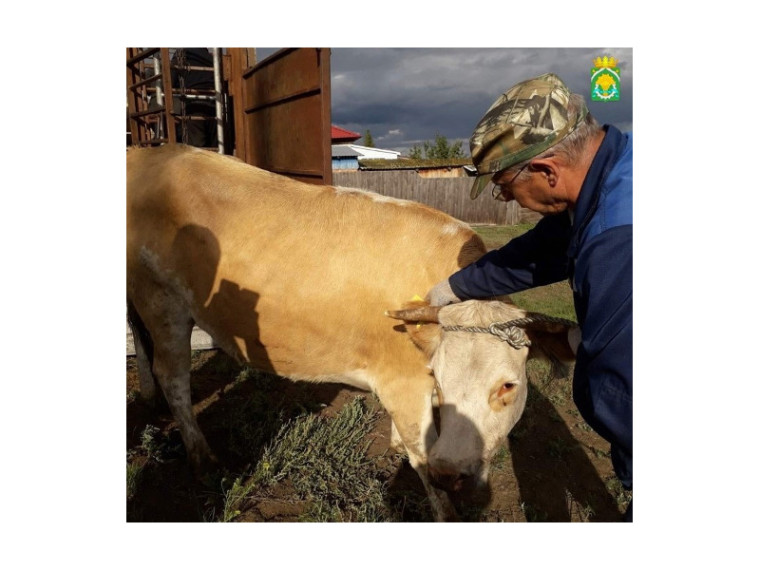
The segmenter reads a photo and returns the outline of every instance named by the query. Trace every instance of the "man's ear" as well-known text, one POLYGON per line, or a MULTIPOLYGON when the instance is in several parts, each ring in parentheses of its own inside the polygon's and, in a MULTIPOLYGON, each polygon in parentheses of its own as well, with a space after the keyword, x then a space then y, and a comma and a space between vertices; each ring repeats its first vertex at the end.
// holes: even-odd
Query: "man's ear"
POLYGON ((538 158, 531 161, 530 168, 533 173, 546 179, 551 186, 555 186, 559 180, 560 172, 560 162, 558 161, 559 155, 553 155, 545 158, 538 158))
POLYGON ((404 321, 405 328, 415 345, 423 351, 427 358, 431 358, 440 343, 441 333, 441 327, 438 321, 438 313, 441 307, 431 305, 424 301, 411 301, 404 304, 402 310, 386 311, 386 316, 404 321))

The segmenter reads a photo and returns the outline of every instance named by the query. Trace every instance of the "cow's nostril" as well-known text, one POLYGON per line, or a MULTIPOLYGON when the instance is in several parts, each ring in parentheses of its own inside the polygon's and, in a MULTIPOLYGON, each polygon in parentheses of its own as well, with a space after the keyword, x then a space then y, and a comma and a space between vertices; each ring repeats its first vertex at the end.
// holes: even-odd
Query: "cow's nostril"
POLYGON ((470 474, 458 472, 447 472, 438 470, 430 466, 429 471, 432 484, 438 488, 450 492, 461 492, 473 477, 470 474))
POLYGON ((459 473, 456 477, 451 484, 451 490, 455 492, 461 492, 463 489, 469 478, 469 475, 459 473))

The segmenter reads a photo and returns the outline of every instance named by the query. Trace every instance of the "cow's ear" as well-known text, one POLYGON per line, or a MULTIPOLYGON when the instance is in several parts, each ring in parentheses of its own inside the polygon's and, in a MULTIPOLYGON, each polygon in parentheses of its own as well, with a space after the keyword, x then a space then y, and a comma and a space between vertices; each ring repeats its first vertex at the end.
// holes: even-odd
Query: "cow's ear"
MULTIPOLYGON (((568 338, 568 332, 573 327, 569 324, 559 323, 548 321, 542 321, 540 318, 524 327, 526 334, 531 341, 530 358, 538 358, 549 361, 554 367, 555 374, 566 376, 568 371, 568 366, 576 359, 568 338)), ((528 317, 537 315, 531 313, 526 313, 528 317)))
POLYGON ((438 312, 441 307, 431 306, 423 301, 412 301, 405 304, 402 310, 386 311, 387 316, 404 321, 405 328, 414 343, 430 359, 440 343, 441 327, 438 321, 438 312))

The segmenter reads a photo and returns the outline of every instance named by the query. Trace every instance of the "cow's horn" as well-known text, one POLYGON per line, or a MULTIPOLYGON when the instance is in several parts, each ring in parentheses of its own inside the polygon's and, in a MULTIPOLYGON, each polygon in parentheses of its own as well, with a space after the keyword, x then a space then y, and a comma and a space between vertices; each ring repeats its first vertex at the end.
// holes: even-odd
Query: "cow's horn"
POLYGON ((432 306, 427 305, 419 307, 394 311, 386 311, 385 314, 392 318, 406 321, 429 322, 439 322, 438 317, 440 306, 432 306))

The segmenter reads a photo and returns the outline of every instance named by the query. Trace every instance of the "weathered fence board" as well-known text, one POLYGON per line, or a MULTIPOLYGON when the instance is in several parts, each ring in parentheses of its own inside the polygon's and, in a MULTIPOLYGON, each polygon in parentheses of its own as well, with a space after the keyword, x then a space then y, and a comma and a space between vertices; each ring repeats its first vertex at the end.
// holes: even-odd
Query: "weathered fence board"
POLYGON ((477 200, 470 200, 470 191, 474 179, 470 177, 465 178, 443 177, 422 177, 414 170, 383 170, 381 171, 337 171, 333 173, 333 184, 337 186, 360 188, 373 191, 386 196, 416 201, 430 206, 468 223, 474 223, 508 225, 538 220, 541 216, 519 206, 515 201, 509 203, 493 200, 490 195, 485 194, 491 191, 487 188, 477 200))

